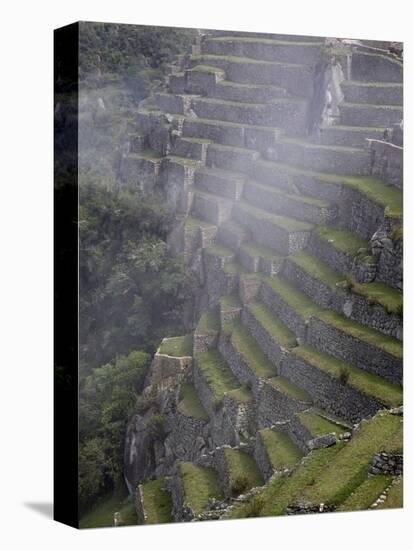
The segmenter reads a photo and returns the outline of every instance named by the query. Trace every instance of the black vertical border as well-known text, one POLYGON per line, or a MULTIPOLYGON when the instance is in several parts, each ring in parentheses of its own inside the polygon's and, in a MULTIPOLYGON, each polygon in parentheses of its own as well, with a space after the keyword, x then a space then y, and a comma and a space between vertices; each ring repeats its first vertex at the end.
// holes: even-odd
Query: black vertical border
POLYGON ((79 24, 75 23, 54 31, 54 519, 74 527, 78 527, 78 391, 78 265, 78 74, 79 52, 79 24))

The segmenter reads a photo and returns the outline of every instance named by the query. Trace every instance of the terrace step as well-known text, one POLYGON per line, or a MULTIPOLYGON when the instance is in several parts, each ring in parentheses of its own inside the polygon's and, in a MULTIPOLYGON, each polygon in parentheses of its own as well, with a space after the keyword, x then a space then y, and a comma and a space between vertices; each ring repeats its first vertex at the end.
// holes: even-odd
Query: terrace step
POLYGON ((320 144, 325 145, 362 148, 366 148, 367 144, 366 139, 382 139, 385 129, 384 127, 380 128, 357 126, 334 125, 332 126, 326 126, 321 128, 318 138, 320 144))
POLYGON ((210 143, 210 141, 205 139, 200 138, 184 137, 180 137, 175 139, 172 145, 171 151, 171 155, 186 158, 205 163, 206 159, 208 146, 210 143))
POLYGON ((371 416, 384 407, 394 408, 402 404, 402 389, 399 385, 393 384, 376 375, 372 374, 319 351, 309 345, 295 347, 281 364, 281 374, 308 392, 317 406, 352 422, 359 422, 362 418, 371 416))
POLYGON ((265 428, 258 431, 255 449, 254 453, 254 457, 266 481, 276 472, 284 472, 293 468, 302 458, 302 452, 286 433, 274 430, 270 428, 265 428))
MULTIPOLYGON (((275 98, 266 103, 245 103, 238 101, 233 101, 216 98, 207 98, 199 97, 191 99, 191 108, 199 118, 203 118, 221 120, 241 123, 247 125, 256 125, 272 127, 285 128, 292 133, 300 132, 304 131, 306 121, 307 107, 307 101, 301 99, 285 97, 275 98)), ((173 112, 184 112, 184 108, 181 109, 173 112)))
POLYGON ((172 510, 172 499, 170 494, 165 487, 165 478, 160 478, 155 480, 146 482, 138 486, 137 494, 138 506, 138 516, 144 524, 150 524, 169 523, 173 521, 172 510))
POLYGON ((246 57, 259 60, 306 64, 307 65, 314 65, 319 58, 323 42, 307 41, 303 37, 303 40, 293 42, 285 40, 279 40, 267 38, 241 37, 224 36, 220 37, 208 38, 202 43, 202 54, 208 54, 246 57))
MULTIPOLYGON (((172 493, 174 497, 174 508, 181 513, 183 508, 193 517, 197 517, 201 513, 206 510, 210 499, 222 500, 224 496, 219 478, 218 473, 215 469, 201 466, 190 462, 184 462, 179 464, 177 473, 180 479, 181 491, 172 493)), ((186 520, 189 518, 182 518, 186 520)))
POLYGON ((155 94, 154 99, 155 99, 155 103, 159 110, 169 114, 186 115, 191 115, 191 110, 192 100, 199 96, 188 94, 176 94, 164 92, 160 92, 155 94))
POLYGON ((187 417, 203 421, 208 421, 209 419, 208 415, 200 400, 195 388, 192 384, 186 383, 182 383, 180 393, 177 409, 180 413, 187 417))
POLYGON ((387 105, 378 105, 362 103, 358 103, 342 102, 339 107, 341 123, 345 125, 362 126, 383 126, 388 127, 394 124, 400 123, 403 119, 403 106, 387 105))
POLYGON ((378 499, 389 486, 391 486, 393 480, 391 476, 379 475, 369 476, 367 475, 362 483, 356 487, 354 491, 337 507, 337 511, 356 511, 369 509, 378 499))
POLYGON ((239 173, 247 174, 251 171, 251 167, 254 161, 259 158, 259 153, 256 151, 248 149, 216 144, 211 144, 208 148, 208 153, 206 159, 207 166, 211 168, 219 168, 229 171, 230 169, 239 173))
POLYGON ((324 37, 307 36, 286 34, 255 33, 244 31, 240 31, 214 30, 212 31, 208 31, 208 37, 214 37, 225 36, 232 37, 235 39, 239 38, 256 39, 263 39, 267 40, 269 39, 287 41, 288 43, 301 42, 311 42, 324 43, 324 37))
POLYGON ((287 255, 303 248, 307 245, 310 232, 312 228, 310 224, 291 218, 276 215, 252 206, 244 201, 240 201, 233 206, 232 218, 237 222, 248 228, 254 241, 270 248, 281 255, 287 255))
POLYGON ((329 266, 329 268, 345 277, 352 269, 354 261, 360 250, 364 251, 367 257, 368 241, 350 230, 344 229, 339 229, 334 226, 328 225, 323 225, 315 228, 312 233, 309 244, 309 251, 329 266))
POLYGON ((285 89, 278 86, 257 84, 245 84, 234 82, 227 80, 222 80, 217 84, 212 92, 208 96, 214 98, 247 103, 264 103, 273 99, 278 98, 286 97, 287 93, 285 89))
POLYGON ((205 65, 198 65, 185 71, 185 90, 190 93, 205 95, 214 90, 216 84, 225 78, 225 72, 222 68, 205 65))
POLYGON ((385 55, 372 53, 357 52, 352 54, 351 67, 351 79, 353 80, 365 82, 390 82, 403 83, 403 64, 397 59, 393 57, 385 55))
POLYGON ((284 88, 290 93, 299 97, 308 97, 312 94, 313 80, 313 72, 311 67, 302 63, 298 64, 281 62, 262 61, 247 57, 214 55, 212 54, 193 55, 190 63, 194 66, 201 64, 219 67, 225 70, 226 78, 234 82, 252 84, 275 85, 284 88))
POLYGON ((297 345, 296 337, 293 333, 271 310, 266 304, 259 302, 252 302, 243 309, 241 318, 244 325, 258 343, 260 347, 269 360, 275 365, 279 365, 286 352, 297 345))
POLYGON ((230 122, 223 120, 186 116, 183 120, 182 133, 183 137, 191 137, 207 139, 215 143, 230 146, 243 148, 256 149, 263 147, 273 147, 280 134, 280 129, 265 126, 249 125, 236 122, 230 122))
POLYGON ((227 496, 235 497, 248 491, 254 487, 260 486, 265 482, 253 456, 243 451, 224 446, 220 451, 222 458, 218 463, 221 467, 219 469, 222 482, 225 487, 225 492, 227 496))
POLYGON ((370 172, 370 156, 367 151, 353 147, 349 147, 317 144, 306 140, 300 139, 281 137, 276 147, 276 155, 285 162, 296 166, 300 166, 307 169, 322 172, 331 172, 336 174, 353 175, 368 175, 370 172))
POLYGON ((311 223, 327 223, 334 220, 337 214, 337 207, 324 200, 321 200, 292 193, 286 193, 276 188, 250 180, 247 180, 244 186, 244 191, 243 195, 244 199, 254 206, 275 214, 286 215, 311 223))
POLYGON ((320 310, 319 306, 307 297, 307 295, 277 276, 271 278, 267 277, 263 277, 263 281, 259 291, 259 299, 266 304, 271 311, 293 332, 300 342, 304 342, 306 337, 307 327, 308 322, 311 317, 320 310))
POLYGON ((385 82, 374 82, 350 81, 343 81, 340 85, 346 101, 351 102, 384 105, 403 105, 403 83, 385 82))
POLYGON ((317 448, 328 446, 335 443, 341 435, 352 430, 352 424, 335 417, 334 417, 315 407, 312 407, 300 412, 297 412, 291 420, 289 427, 289 432, 292 438, 304 453, 317 448))
POLYGON ((234 200, 238 200, 241 198, 245 177, 239 174, 236 174, 227 170, 223 170, 216 168, 203 167, 196 171, 194 181, 196 187, 202 191, 234 200))
POLYGON ((213 224, 219 225, 230 218, 233 205, 232 201, 207 193, 197 190, 194 192, 194 196, 192 210, 193 215, 213 224))
POLYGON ((307 341, 309 345, 313 346, 321 351, 332 355, 356 367, 381 376, 393 383, 401 384, 403 374, 402 355, 403 349, 400 341, 375 330, 360 324, 333 311, 316 312, 309 322, 307 336, 307 341))
POLYGON ((253 393, 256 394, 259 380, 273 377, 276 373, 276 369, 264 354, 257 342, 239 321, 235 321, 225 324, 219 340, 219 349, 234 374, 241 383, 249 382, 252 386, 253 393))
POLYGON ((275 254, 273 250, 261 245, 258 245, 253 242, 245 242, 239 246, 237 257, 240 263, 246 270, 255 273, 262 272, 272 277, 280 271, 284 258, 277 254, 275 254))
POLYGON ((128 155, 123 161, 121 172, 121 180, 133 183, 145 184, 145 182, 154 182, 158 179, 164 159, 155 151, 150 149, 145 150, 137 153, 129 153, 128 155))
POLYGON ((225 246, 235 251, 239 249, 242 243, 248 240, 248 231, 241 225, 229 220, 221 225, 218 229, 217 240, 225 246))

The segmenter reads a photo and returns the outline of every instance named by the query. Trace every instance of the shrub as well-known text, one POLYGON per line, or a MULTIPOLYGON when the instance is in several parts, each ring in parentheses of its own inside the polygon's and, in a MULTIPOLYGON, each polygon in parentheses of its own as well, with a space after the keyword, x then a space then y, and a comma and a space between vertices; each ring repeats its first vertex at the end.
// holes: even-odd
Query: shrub
POLYGON ((264 499, 261 495, 257 495, 245 505, 244 512, 244 517, 249 518, 257 517, 260 516, 265 503, 264 499))
POLYGON ((166 436, 165 425, 165 418, 161 415, 153 415, 148 421, 147 426, 148 432, 154 440, 160 441, 164 440, 166 436))
POLYGON ((347 384, 350 374, 349 370, 347 367, 341 366, 339 372, 339 380, 343 385, 347 384))
POLYGON ((249 483, 248 478, 244 475, 239 475, 232 481, 231 486, 231 492, 233 496, 237 496, 243 493, 248 489, 249 483))

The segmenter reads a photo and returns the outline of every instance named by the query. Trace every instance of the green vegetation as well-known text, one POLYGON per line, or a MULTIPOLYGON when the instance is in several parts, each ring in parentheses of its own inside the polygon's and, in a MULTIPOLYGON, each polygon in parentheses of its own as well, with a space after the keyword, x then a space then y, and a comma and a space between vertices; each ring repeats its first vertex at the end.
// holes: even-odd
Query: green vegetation
POLYGON ((338 314, 333 311, 320 311, 313 313, 316 317, 327 324, 332 326, 338 330, 342 331, 355 338, 365 342, 392 355, 397 358, 401 359, 403 355, 403 345, 399 340, 385 335, 379 331, 367 327, 338 314))
POLYGON ((80 427, 79 436, 80 445, 79 456, 79 497, 81 513, 86 512, 96 501, 98 497, 123 485, 123 450, 126 427, 128 420, 136 410, 137 402, 150 362, 150 355, 140 351, 135 351, 126 356, 118 356, 116 361, 95 369, 83 382, 79 405, 79 423, 80 427))
POLYGON ((220 327, 220 320, 219 313, 217 309, 207 309, 202 315, 197 325, 196 330, 197 334, 203 334, 212 331, 219 331, 220 327))
POLYGON ((337 284, 343 281, 343 277, 335 272, 326 264, 307 252, 302 251, 298 253, 290 256, 287 259, 292 262, 304 270, 307 274, 330 287, 333 292, 336 288, 337 284))
POLYGON ((292 441, 287 434, 271 430, 270 427, 259 431, 259 433, 266 449, 271 463, 275 471, 287 468, 289 469, 299 462, 302 457, 302 453, 292 441))
POLYGON ((372 282, 363 284, 355 283, 351 284, 351 291, 365 297, 370 305, 379 304, 390 314, 402 315, 403 297, 402 292, 383 283, 379 282, 372 282))
POLYGON ((227 326, 227 333, 231 333, 231 343, 239 354, 241 354, 244 360, 248 365, 251 370, 255 373, 257 377, 266 378, 276 375, 275 368, 264 354, 256 341, 239 321, 234 321, 231 325, 227 326))
POLYGON ((283 45, 288 46, 293 48, 297 46, 315 47, 319 47, 324 44, 322 41, 292 41, 282 40, 263 38, 240 36, 220 36, 207 39, 216 42, 233 42, 252 43, 274 45, 283 45))
POLYGON ((374 455, 385 449, 386 442, 401 428, 401 421, 400 417, 386 413, 378 413, 373 419, 361 422, 361 428, 319 475, 314 484, 305 488, 298 497, 300 501, 317 504, 322 503, 330 505, 337 505, 345 501, 352 493, 366 478, 369 466, 374 455))
POLYGON ((309 223, 290 218, 284 216, 276 215, 261 209, 252 206, 248 203, 243 201, 238 202, 238 207, 258 219, 267 221, 284 230, 288 232, 301 231, 310 231, 313 226, 309 223))
POLYGON ((391 407, 399 406, 402 402, 403 393, 401 386, 393 384, 378 376, 345 363, 344 362, 329 355, 320 352, 310 346, 304 345, 295 348, 290 352, 300 359, 335 378, 339 378, 343 368, 348 372, 347 384, 361 392, 374 398, 385 405, 391 407))
POLYGON ((252 508, 255 516, 275 516, 282 515, 287 507, 293 500, 298 493, 306 486, 314 483, 322 469, 328 464, 342 448, 345 443, 340 443, 330 447, 312 451, 300 464, 292 473, 286 476, 276 476, 265 488, 261 494, 253 497, 249 504, 242 503, 235 505, 228 517, 232 519, 247 517, 252 508))
POLYGON ((241 244, 240 250, 244 252, 252 257, 257 258, 263 258, 267 260, 280 261, 282 260, 282 256, 274 252, 271 248, 251 242, 247 242, 241 244))
POLYGON ((252 401, 253 399, 253 395, 251 391, 247 388, 246 387, 242 387, 237 389, 229 391, 227 394, 229 397, 241 403, 247 403, 252 401))
POLYGON ((186 462, 180 464, 180 470, 185 498, 184 499, 185 503, 197 514, 201 513, 207 506, 209 498, 214 498, 220 500, 224 497, 216 470, 186 462))
POLYGON ((276 389, 292 399, 300 401, 306 403, 311 404, 312 401, 310 395, 304 390, 292 383, 286 378, 282 376, 277 376, 269 379, 269 383, 276 389))
POLYGON ((262 60, 257 60, 253 58, 244 57, 240 56, 220 55, 209 54, 193 55, 192 60, 197 60, 203 63, 209 64, 213 65, 213 61, 228 63, 242 63, 240 64, 248 63, 246 64, 264 65, 269 67, 274 66, 276 67, 281 66, 290 67, 298 69, 306 69, 306 65, 281 62, 266 61, 262 60))
POLYGON ((293 332, 284 325, 280 319, 273 314, 269 307, 261 303, 254 303, 248 306, 248 310, 255 318, 269 335, 282 347, 289 349, 296 345, 296 338, 293 332))
POLYGON ((339 251, 353 256, 356 255, 359 249, 363 248, 367 249, 368 243, 367 241, 355 233, 345 229, 340 229, 333 226, 325 225, 315 227, 314 231, 315 235, 321 240, 329 243, 339 251))
POLYGON ((395 105, 389 105, 385 104, 385 105, 374 104, 362 103, 342 102, 341 105, 343 107, 347 107, 365 109, 380 109, 391 110, 389 111, 395 110, 400 111, 401 115, 403 111, 403 106, 395 105))
POLYGON ((113 527, 114 523, 114 514, 117 513, 118 525, 120 526, 135 525, 139 524, 134 501, 132 497, 127 497, 126 492, 119 495, 108 496, 98 503, 80 519, 79 525, 80 529, 89 528, 113 527))
POLYGON ((192 335, 187 335, 176 337, 163 339, 163 340, 159 349, 159 353, 164 354, 171 356, 178 357, 192 356, 193 350, 193 339, 192 335))
POLYGON ((245 452, 230 448, 224 448, 224 454, 228 469, 230 490, 232 495, 236 496, 249 490, 252 488, 263 484, 263 479, 261 474, 253 457, 245 452))
POLYGON ((164 488, 164 479, 162 478, 156 480, 147 482, 142 485, 141 488, 143 496, 144 508, 147 515, 146 524, 151 524, 168 523, 173 521, 172 510, 172 501, 170 493, 164 488))
POLYGON ((275 292, 281 300, 288 304, 295 312, 297 314, 305 320, 309 319, 313 315, 320 311, 320 308, 303 293, 278 277, 265 277, 265 284, 275 292))
POLYGON ((220 306, 222 310, 232 309, 235 308, 242 308, 242 303, 240 299, 238 294, 230 294, 228 295, 222 296, 220 299, 220 306))
POLYGON ((301 423, 309 432, 313 438, 332 433, 336 433, 336 435, 340 435, 346 431, 344 427, 332 422, 326 418, 311 410, 298 413, 297 415, 301 423))
POLYGON ((393 484, 390 488, 388 492, 386 500, 378 505, 376 509, 382 509, 403 508, 403 478, 401 478, 399 483, 393 484))
POLYGON ((219 73, 224 74, 224 72, 222 68, 205 65, 197 65, 190 70, 196 72, 219 73))
POLYGON ((279 143, 284 143, 289 144, 298 145, 304 148, 311 149, 340 152, 358 153, 362 153, 367 154, 363 149, 353 147, 333 145, 324 145, 307 141, 303 139, 288 137, 282 137, 279 143))
POLYGON ((239 383, 234 375, 219 352, 215 350, 212 351, 204 352, 197 354, 196 359, 197 365, 205 378, 214 396, 214 402, 217 407, 220 404, 226 392, 239 388, 239 383))
POLYGON ((178 411, 186 416, 192 417, 204 420, 208 420, 208 415, 203 406, 193 385, 188 383, 184 383, 181 385, 180 400, 178 404, 178 411))
POLYGON ((366 478, 344 502, 337 507, 337 511, 355 511, 368 509, 377 499, 389 485, 392 479, 390 477, 382 475, 375 475, 366 478))

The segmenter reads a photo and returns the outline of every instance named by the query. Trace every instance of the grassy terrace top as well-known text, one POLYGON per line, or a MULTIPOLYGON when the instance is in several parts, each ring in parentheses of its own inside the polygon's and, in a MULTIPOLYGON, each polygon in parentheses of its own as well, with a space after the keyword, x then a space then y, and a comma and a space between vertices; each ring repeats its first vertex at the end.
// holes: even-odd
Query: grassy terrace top
POLYGON ((322 321, 338 330, 342 331, 353 337, 365 342, 390 354, 397 358, 401 359, 403 355, 403 346, 401 342, 376 330, 360 324, 333 311, 328 311, 326 310, 315 313, 315 316, 322 321))
POLYGON ((265 38, 250 37, 242 36, 222 36, 218 37, 207 38, 207 41, 221 42, 236 42, 253 43, 281 45, 292 46, 300 46, 319 47, 324 44, 322 41, 296 41, 296 42, 285 40, 281 40, 265 38))
POLYGON ((337 151, 358 153, 363 152, 367 154, 364 149, 346 146, 330 145, 324 145, 304 140, 304 139, 288 137, 283 137, 280 139, 280 143, 283 143, 297 145, 307 148, 312 149, 332 151, 337 151))
POLYGON ((275 470, 281 470, 285 468, 289 469, 299 462, 302 456, 302 454, 298 447, 294 444, 287 434, 274 431, 268 428, 259 431, 259 433, 266 449, 271 463, 275 470))
POLYGON ((313 485, 306 487, 297 499, 302 502, 334 504, 340 504, 363 482, 367 474, 370 463, 374 455, 385 449, 386 441, 391 438, 401 427, 401 417, 379 412, 372 420, 362 422, 360 430, 354 436, 342 449, 319 475, 316 481, 313 485))
POLYGON ((248 203, 244 201, 240 201, 237 206, 246 212, 259 219, 267 221, 277 226, 286 231, 310 231, 313 226, 309 223, 300 221, 295 219, 273 214, 264 210, 252 206, 248 203))
POLYGON ((264 354, 256 341, 239 321, 235 321, 227 324, 224 329, 226 333, 231 335, 231 342, 238 353, 242 355, 243 358, 251 370, 255 373, 257 377, 266 378, 274 376, 276 373, 275 368, 264 354))
POLYGON ((394 110, 402 112, 403 110, 403 106, 396 105, 380 104, 355 103, 351 102, 342 102, 339 106, 364 109, 362 108, 375 109, 379 109, 394 110))
MULTIPOLYGON (((228 127, 235 128, 246 128, 257 129, 270 132, 275 132, 279 133, 279 129, 274 127, 255 125, 251 125, 243 123, 239 123, 228 121, 223 121, 215 119, 200 118, 192 116, 185 116, 181 115, 185 122, 185 121, 189 122, 211 125, 228 127)), ((222 82, 218 83, 222 85, 222 82)))
POLYGON ((318 351, 310 346, 305 345, 294 348, 291 353, 300 359, 331 376, 338 379, 343 372, 348 373, 348 379, 346 385, 350 386, 364 394, 372 397, 384 405, 391 407, 399 406, 402 403, 403 395, 402 387, 391 383, 381 377, 350 365, 334 357, 318 351))
POLYGON ((164 158, 168 159, 168 161, 175 162, 182 165, 194 168, 195 168, 201 165, 200 161, 195 160, 188 158, 182 157, 175 155, 168 155, 164 158))
POLYGON ((211 331, 218 331, 220 328, 220 322, 218 310, 208 309, 202 315, 198 323, 196 328, 196 332, 200 334, 211 331))
POLYGON ((143 151, 136 153, 129 153, 128 157, 132 158, 149 160, 154 161, 160 161, 162 157, 161 156, 157 151, 151 149, 147 149, 143 151))
POLYGON ((183 383, 181 387, 180 398, 178 405, 178 409, 183 415, 203 420, 208 420, 208 416, 199 398, 193 385, 187 383, 183 383))
POLYGON ((298 69, 307 69, 307 66, 303 64, 290 63, 271 61, 257 60, 253 58, 246 57, 240 56, 222 55, 208 54, 201 54, 199 55, 193 55, 191 58, 192 61, 198 61, 203 64, 209 64, 210 61, 213 66, 213 62, 220 61, 231 63, 243 63, 270 66, 286 66, 298 69))
POLYGON ((367 240, 354 233, 349 230, 343 229, 339 229, 333 226, 325 225, 315 227, 313 232, 320 240, 328 242, 335 248, 341 252, 355 256, 360 248, 367 248, 368 244, 367 240))
POLYGON ((293 332, 283 324, 281 320, 273 314, 271 310, 264 304, 260 303, 253 303, 248 306, 248 310, 255 318, 269 335, 280 345, 285 348, 290 349, 296 345, 296 338, 293 332))
POLYGON ((318 437, 330 433, 335 433, 339 435, 345 432, 345 428, 335 423, 334 423, 313 411, 311 410, 307 411, 301 412, 297 415, 300 420, 301 424, 308 430, 312 437, 318 437))
POLYGON ((329 266, 312 255, 303 251, 296 254, 289 256, 288 260, 292 262, 301 268, 312 277, 320 281, 330 287, 333 292, 336 288, 337 284, 343 281, 343 277, 332 270, 329 266))
POLYGON ((240 299, 238 294, 227 294, 229 295, 222 296, 219 301, 221 309, 243 308, 242 307, 242 303, 240 299))
POLYGON ((171 356, 176 357, 192 356, 193 350, 193 340, 191 335, 187 335, 185 336, 167 338, 163 339, 159 349, 159 353, 171 356))
POLYGON ((241 244, 240 249, 242 251, 253 257, 262 258, 270 260, 281 260, 283 257, 277 254, 271 249, 265 246, 258 244, 254 242, 246 242, 241 244))
POLYGON ((340 443, 330 447, 312 451, 289 476, 277 476, 273 478, 261 494, 253 497, 251 504, 245 503, 236 504, 229 514, 229 518, 238 518, 264 516, 273 516, 282 515, 289 504, 294 500, 295 496, 307 486, 315 482, 319 474, 337 454, 343 447, 344 443, 340 443))
POLYGON ((224 448, 224 452, 229 474, 229 481, 231 492, 234 495, 242 493, 252 488, 263 484, 263 479, 261 474, 253 457, 245 452, 230 448, 224 448))
POLYGON ((289 380, 282 376, 276 376, 268 380, 269 384, 277 390, 286 395, 294 400, 297 400, 310 405, 312 401, 310 395, 306 391, 292 383, 289 380))
POLYGON ((270 288, 302 318, 306 320, 308 318, 322 310, 303 293, 283 280, 278 277, 263 277, 265 284, 270 288))
POLYGON ((223 69, 217 67, 205 65, 197 65, 191 69, 189 70, 194 71, 200 72, 215 73, 217 72, 224 73, 223 69))
POLYGON ((355 490, 337 509, 339 511, 352 511, 365 510, 369 508, 390 484, 392 480, 391 476, 375 475, 365 479, 355 490))
POLYGON ((179 465, 183 488, 185 503, 196 513, 200 513, 206 508, 209 498, 223 499, 223 493, 219 481, 218 474, 215 469, 203 467, 189 462, 184 462, 179 465))
POLYGON ((340 83, 340 86, 357 86, 361 87, 388 88, 392 88, 396 87, 401 88, 403 87, 403 83, 391 82, 369 82, 350 80, 345 80, 340 83))
POLYGON ((318 206, 321 208, 330 206, 329 202, 322 199, 317 199, 312 197, 290 193, 286 193, 273 186, 264 184, 264 183, 252 181, 248 181, 249 184, 253 185, 258 188, 274 194, 274 196, 280 197, 284 196, 296 201, 300 202, 305 204, 318 206))
POLYGON ((232 390, 239 389, 240 385, 237 379, 232 372, 221 355, 216 349, 211 351, 198 353, 196 357, 197 365, 214 395, 215 402, 218 404, 222 401, 224 394, 232 390))
POLYGON ((357 284, 359 283, 352 284, 351 291, 367 298, 368 302, 372 304, 379 304, 389 313, 400 315, 402 314, 403 298, 402 292, 381 282, 370 282, 372 283, 357 284))
POLYGON ((350 186, 362 193, 370 200, 386 208, 386 214, 390 216, 402 216, 402 192, 394 186, 385 184, 382 180, 369 176, 352 177, 312 171, 301 169, 288 164, 264 160, 258 160, 258 162, 272 168, 275 172, 279 171, 300 176, 310 177, 316 180, 324 182, 350 186))
POLYGON ((164 488, 164 479, 162 478, 156 480, 147 482, 142 485, 142 490, 145 510, 147 515, 146 524, 168 523, 173 521, 172 514, 172 501, 170 493, 164 488))

